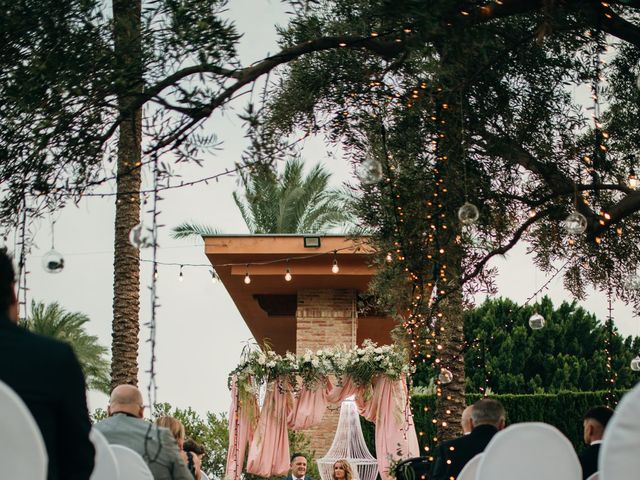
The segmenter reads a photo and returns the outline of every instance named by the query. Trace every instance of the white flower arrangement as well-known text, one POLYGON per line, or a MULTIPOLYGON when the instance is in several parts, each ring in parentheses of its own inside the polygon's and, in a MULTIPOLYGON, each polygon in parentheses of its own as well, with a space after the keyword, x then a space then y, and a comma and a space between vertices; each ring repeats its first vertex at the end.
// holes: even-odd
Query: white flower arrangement
POLYGON ((385 375, 393 379, 397 379, 404 375, 412 373, 406 350, 394 345, 379 346, 370 340, 365 340, 361 346, 348 350, 338 347, 321 349, 316 351, 306 350, 304 354, 297 356, 290 352, 282 356, 270 350, 254 350, 249 352, 242 363, 229 375, 237 375, 238 386, 241 391, 255 391, 258 385, 278 379, 281 389, 286 385, 294 389, 302 385, 311 390, 320 387, 328 375, 335 375, 339 381, 345 377, 349 377, 359 385, 368 385, 376 375, 385 375))

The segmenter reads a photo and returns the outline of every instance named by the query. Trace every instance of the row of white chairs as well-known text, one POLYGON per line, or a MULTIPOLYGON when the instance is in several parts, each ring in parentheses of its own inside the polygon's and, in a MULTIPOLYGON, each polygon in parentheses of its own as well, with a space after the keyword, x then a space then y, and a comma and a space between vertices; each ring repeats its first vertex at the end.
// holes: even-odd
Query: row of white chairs
MULTIPOLYGON (((495 435, 484 451, 468 462, 460 473, 457 480, 504 480, 516 478, 520 480, 582 480, 582 472, 580 463, 571 443, 561 432, 551 425, 535 422, 512 425, 495 435)), ((614 415, 607 426, 599 453, 599 470, 587 480, 638 480, 640 473, 640 383, 623 397, 616 409, 614 415)))
MULTIPOLYGON (((0 380, 0 452, 1 478, 19 478, 23 480, 45 480, 47 476, 48 455, 40 431, 28 408, 15 392, 0 380)), ((153 480, 153 475, 143 458, 135 451, 125 446, 110 444, 99 431, 93 428, 89 434, 96 451, 95 464, 90 480, 153 480)), ((207 478, 203 475, 203 480, 207 478)))

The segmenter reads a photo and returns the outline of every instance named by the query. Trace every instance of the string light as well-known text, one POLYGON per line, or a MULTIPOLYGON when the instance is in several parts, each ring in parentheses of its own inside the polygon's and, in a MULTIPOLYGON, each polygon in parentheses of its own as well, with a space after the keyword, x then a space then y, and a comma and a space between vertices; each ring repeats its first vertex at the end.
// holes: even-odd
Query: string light
POLYGON ((247 264, 246 267, 246 273, 244 279, 244 283, 248 285, 249 284, 251 283, 251 279, 249 273, 249 264, 247 264))
POLYGON ((289 261, 287 258, 286 265, 286 270, 284 278, 285 278, 285 281, 290 282, 292 279, 292 277, 289 266, 289 261))
POLYGON ((180 267, 178 279, 179 282, 183 282, 184 278, 183 271, 183 265, 180 265, 180 267))
POLYGON ((216 270, 210 270, 211 278, 211 282, 215 284, 218 280, 218 277, 215 271, 216 270))
POLYGON ((334 255, 333 262, 331 270, 333 271, 331 272, 335 274, 339 273, 339 268, 337 258, 337 251, 334 250, 334 255))

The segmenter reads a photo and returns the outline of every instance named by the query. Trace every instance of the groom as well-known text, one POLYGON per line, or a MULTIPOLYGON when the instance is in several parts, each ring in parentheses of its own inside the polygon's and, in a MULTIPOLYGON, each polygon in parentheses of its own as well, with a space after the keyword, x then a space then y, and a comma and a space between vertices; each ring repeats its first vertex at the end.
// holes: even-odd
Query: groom
POLYGON ((290 468, 290 472, 285 480, 313 480, 306 474, 307 468, 307 460, 305 456, 301 453, 294 453, 291 457, 290 468))

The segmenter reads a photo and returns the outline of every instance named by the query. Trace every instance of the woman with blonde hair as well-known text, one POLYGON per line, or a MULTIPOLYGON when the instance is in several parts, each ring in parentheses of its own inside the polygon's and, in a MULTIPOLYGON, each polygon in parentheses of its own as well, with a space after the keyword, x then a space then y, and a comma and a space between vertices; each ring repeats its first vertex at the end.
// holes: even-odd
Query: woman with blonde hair
POLYGON ((353 480, 353 473, 352 468, 348 461, 344 459, 340 459, 335 462, 333 466, 332 479, 335 480, 353 480))
POLYGON ((183 424, 177 418, 169 416, 160 416, 155 421, 156 425, 166 428, 170 431, 175 439, 181 456, 195 480, 200 480, 200 460, 197 455, 196 455, 191 452, 184 452, 185 433, 185 429, 183 424))

